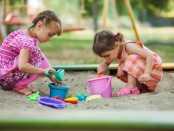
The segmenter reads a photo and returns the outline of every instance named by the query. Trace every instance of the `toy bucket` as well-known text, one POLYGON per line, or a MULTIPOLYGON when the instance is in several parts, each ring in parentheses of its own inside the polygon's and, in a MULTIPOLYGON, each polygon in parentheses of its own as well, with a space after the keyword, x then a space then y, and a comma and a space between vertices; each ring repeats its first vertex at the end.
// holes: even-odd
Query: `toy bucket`
POLYGON ((112 93, 111 78, 113 77, 109 76, 103 76, 105 77, 101 77, 93 79, 88 80, 88 85, 87 89, 88 93, 90 88, 91 90, 92 95, 97 95, 97 94, 102 96, 104 98, 108 98, 112 97, 112 93))
POLYGON ((61 85, 57 86, 56 86, 52 83, 49 84, 50 90, 50 97, 53 97, 58 96, 63 99, 65 99, 67 95, 69 88, 69 86, 59 86, 61 85))

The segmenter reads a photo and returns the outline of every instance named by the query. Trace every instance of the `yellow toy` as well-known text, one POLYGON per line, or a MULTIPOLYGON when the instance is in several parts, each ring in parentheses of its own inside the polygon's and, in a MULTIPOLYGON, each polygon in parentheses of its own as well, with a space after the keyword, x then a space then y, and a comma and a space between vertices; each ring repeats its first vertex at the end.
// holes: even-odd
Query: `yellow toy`
POLYGON ((70 97, 63 100, 63 101, 67 103, 76 104, 78 103, 78 98, 76 97, 70 97))
POLYGON ((102 99, 102 96, 100 95, 90 95, 92 96, 88 96, 86 99, 86 101, 91 101, 93 99, 102 99))

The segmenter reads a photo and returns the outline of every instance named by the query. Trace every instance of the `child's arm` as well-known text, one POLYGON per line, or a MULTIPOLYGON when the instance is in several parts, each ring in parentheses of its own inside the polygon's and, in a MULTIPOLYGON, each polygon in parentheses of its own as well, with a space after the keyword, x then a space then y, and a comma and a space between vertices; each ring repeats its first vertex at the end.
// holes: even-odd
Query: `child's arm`
MULTIPOLYGON (((36 67, 28 63, 29 55, 30 53, 28 49, 21 49, 19 56, 18 67, 19 70, 26 73, 35 74, 45 74, 46 70, 47 70, 49 69, 44 69, 36 67)), ((50 68, 51 73, 53 74, 57 71, 55 69, 50 68)))
POLYGON ((154 62, 154 59, 152 54, 147 52, 142 48, 139 47, 141 46, 134 44, 129 44, 129 42, 126 46, 126 50, 129 55, 132 54, 136 54, 140 56, 144 59, 146 60, 146 67, 143 75, 141 76, 140 77, 140 82, 147 81, 150 79, 150 74, 151 74, 154 62))
POLYGON ((112 62, 105 61, 104 63, 105 63, 108 68, 109 66, 112 62))
POLYGON ((103 74, 111 63, 112 62, 105 61, 101 63, 100 64, 97 69, 98 76, 99 75, 103 74))

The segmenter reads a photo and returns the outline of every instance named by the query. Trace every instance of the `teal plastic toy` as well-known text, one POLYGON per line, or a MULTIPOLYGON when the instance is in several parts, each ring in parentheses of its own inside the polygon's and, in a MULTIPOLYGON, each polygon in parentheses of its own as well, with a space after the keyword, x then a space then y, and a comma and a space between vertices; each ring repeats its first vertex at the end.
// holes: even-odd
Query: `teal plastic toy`
MULTIPOLYGON (((62 69, 58 69, 60 70, 56 70, 58 71, 54 74, 53 74, 56 78, 57 80, 62 81, 64 79, 64 75, 65 71, 62 69)), ((50 70, 46 71, 45 75, 47 76, 51 76, 52 74, 48 71, 50 70)))
POLYGON ((85 101, 87 97, 87 94, 81 93, 82 94, 77 94, 74 96, 78 98, 78 101, 83 101, 84 100, 85 101))
POLYGON ((40 96, 40 92, 38 90, 37 92, 32 94, 28 96, 28 99, 31 101, 37 101, 37 100, 40 96))

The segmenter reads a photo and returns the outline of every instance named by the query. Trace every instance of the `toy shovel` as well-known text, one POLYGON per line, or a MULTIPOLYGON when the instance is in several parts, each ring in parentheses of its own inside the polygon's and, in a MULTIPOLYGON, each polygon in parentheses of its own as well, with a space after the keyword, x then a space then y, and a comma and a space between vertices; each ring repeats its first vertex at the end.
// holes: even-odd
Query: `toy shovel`
POLYGON ((61 69, 57 70, 58 71, 54 74, 51 74, 48 69, 48 71, 46 71, 45 75, 48 76, 54 75, 55 76, 57 80, 62 81, 64 78, 64 72, 66 72, 62 69, 61 69))

